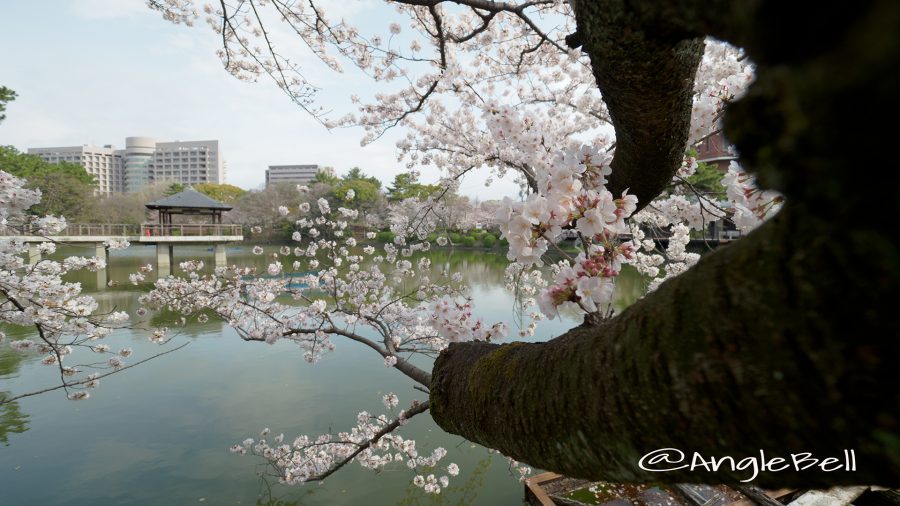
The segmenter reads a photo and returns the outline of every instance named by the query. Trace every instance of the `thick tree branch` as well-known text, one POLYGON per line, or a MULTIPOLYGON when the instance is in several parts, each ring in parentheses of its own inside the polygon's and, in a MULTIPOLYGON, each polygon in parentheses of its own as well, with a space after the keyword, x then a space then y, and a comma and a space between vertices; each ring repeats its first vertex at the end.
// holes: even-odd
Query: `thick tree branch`
POLYGON ((594 73, 616 131, 616 148, 608 187, 616 196, 626 189, 637 196, 639 209, 647 205, 670 183, 683 158, 690 119, 694 78, 704 47, 702 38, 667 35, 659 37, 640 29, 641 17, 627 9, 623 2, 576 2, 576 15, 584 49, 591 57, 594 73))
MULTIPOLYGON (((808 451, 818 458, 841 457, 845 449, 856 450, 857 470, 826 473, 817 468, 760 473, 756 485, 822 487, 841 484, 900 485, 900 376, 894 362, 900 351, 893 298, 900 283, 900 238, 893 232, 900 209, 900 176, 894 170, 879 177, 878 184, 865 185, 857 168, 876 166, 888 134, 858 127, 868 119, 892 116, 900 109, 900 5, 886 0, 814 12, 773 2, 676 2, 679 9, 651 13, 653 2, 630 2, 628 31, 614 23, 622 2, 579 2, 579 24, 601 84, 612 67, 626 72, 624 81, 604 91, 619 135, 617 178, 636 176, 642 192, 653 190, 639 179, 674 167, 655 168, 646 161, 666 158, 644 131, 611 103, 629 104, 628 76, 644 86, 647 72, 661 71, 632 59, 659 56, 633 41, 652 38, 688 52, 693 42, 678 42, 676 35, 716 34, 745 46, 758 65, 758 81, 726 117, 726 133, 769 186, 782 190, 788 199, 783 212, 738 243, 724 246, 599 328, 580 327, 546 343, 501 345, 481 343, 452 344, 438 359, 433 370, 430 412, 440 427, 533 465, 581 478, 627 481, 735 483, 750 474, 721 467, 717 472, 683 470, 653 474, 638 467, 642 454, 667 446, 715 457, 779 456, 808 451), (632 143, 638 157, 641 137, 646 158, 622 158, 625 143, 632 143), (796 22, 806 38, 801 41, 783 24, 796 22), (617 37, 625 51, 615 51, 617 37)), ((648 102, 670 102, 670 94, 642 96, 648 102)), ((660 141, 671 147, 683 131, 660 141)), ((635 106, 639 117, 656 106, 635 106)), ((684 58, 680 72, 695 64, 684 58)), ((665 118, 648 118, 656 126, 665 118)))
MULTIPOLYGON (((328 334, 340 335, 363 344, 373 349, 385 358, 394 355, 397 361, 394 367, 410 378, 426 387, 431 384, 431 374, 414 365, 407 360, 390 352, 385 348, 371 340, 355 333, 332 326, 320 329, 328 334)), ((315 334, 319 329, 295 329, 285 332, 286 337, 293 334, 315 334)))
MULTIPOLYGON (((846 284, 847 270, 860 267, 829 238, 807 232, 810 222, 788 207, 777 218, 738 243, 706 256, 693 270, 662 285, 659 289, 599 329, 579 328, 547 343, 500 345, 478 343, 452 344, 435 365, 431 390, 432 416, 442 428, 528 463, 575 477, 616 481, 735 482, 749 477, 742 471, 648 473, 637 467, 640 456, 659 448, 673 447, 710 456, 758 456, 760 448, 772 457, 807 451, 824 457, 842 455, 842 449, 856 449, 859 472, 764 473, 758 484, 817 486, 862 483, 899 484, 898 448, 885 447, 897 438, 896 368, 891 363, 900 347, 887 329, 890 307, 867 288, 868 274, 846 284), (868 311, 883 310, 884 321, 846 308, 846 293, 860 294, 868 311), (767 258, 780 258, 782 262, 763 262, 767 258)), ((900 279, 897 263, 877 273, 900 279)))

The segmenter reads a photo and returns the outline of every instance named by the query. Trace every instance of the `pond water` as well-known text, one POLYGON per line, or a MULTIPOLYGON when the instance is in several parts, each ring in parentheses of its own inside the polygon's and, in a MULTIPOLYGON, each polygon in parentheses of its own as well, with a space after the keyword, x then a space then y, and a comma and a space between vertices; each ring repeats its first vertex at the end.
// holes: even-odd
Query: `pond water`
MULTIPOLYGON (((175 341, 191 343, 183 349, 103 380, 88 401, 69 402, 59 390, 0 406, 0 505, 47 504, 74 505, 119 504, 269 504, 273 505, 410 504, 521 504, 522 486, 510 473, 505 458, 440 430, 426 413, 412 419, 400 434, 415 439, 421 454, 443 445, 449 452, 443 463, 457 462, 462 472, 440 496, 427 496, 411 484, 412 472, 404 467, 389 469, 377 474, 352 463, 323 483, 289 487, 257 475, 265 468, 256 457, 232 455, 227 448, 269 426, 274 434, 283 433, 289 441, 299 434, 315 435, 352 428, 357 412, 384 413, 381 396, 392 391, 400 397, 401 407, 424 397, 406 377, 386 367, 370 349, 335 339, 338 349, 313 366, 303 361, 301 352, 288 341, 271 345, 243 342, 231 328, 212 320, 204 324, 189 322, 175 341)), ((462 273, 471 290, 477 313, 487 321, 515 321, 512 296, 504 287, 505 256, 499 253, 455 250, 430 252, 433 262, 462 273)), ((118 288, 97 289, 96 274, 80 273, 77 280, 101 303, 101 310, 134 310, 144 287, 131 286, 126 275, 155 260, 153 247, 135 245, 124 251, 112 251, 109 278, 121 282, 118 288)), ((0 345, 0 395, 22 393, 53 385, 54 376, 32 356, 20 354, 0 345)), ((132 362, 160 350, 142 330, 122 329, 105 340, 114 348, 128 346, 135 350, 132 362)), ((617 285, 617 305, 626 306, 638 296, 640 279, 627 270, 617 285)), ((536 340, 550 338, 579 323, 573 318, 541 322, 536 340)), ((229 263, 263 266, 266 258, 251 255, 247 245, 228 249, 229 263)), ((207 248, 177 247, 176 260, 213 257, 207 248)), ((165 325, 163 315, 148 315, 146 324, 165 325)), ((14 338, 27 335, 27 330, 5 329, 14 338)), ((92 251, 61 250, 61 254, 91 255, 92 251)))

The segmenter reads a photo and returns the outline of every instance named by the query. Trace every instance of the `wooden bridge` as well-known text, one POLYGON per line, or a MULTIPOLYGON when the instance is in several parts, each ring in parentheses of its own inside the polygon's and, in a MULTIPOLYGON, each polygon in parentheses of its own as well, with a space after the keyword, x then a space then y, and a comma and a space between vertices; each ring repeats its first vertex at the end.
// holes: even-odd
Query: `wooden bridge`
MULTIPOLYGON (((17 230, 12 228, 0 229, 0 239, 18 238, 29 245, 29 263, 33 265, 41 260, 41 255, 38 245, 43 242, 53 242, 75 244, 95 244, 95 255, 109 263, 108 249, 106 245, 109 241, 126 240, 131 243, 157 245, 157 263, 156 268, 159 278, 171 274, 174 245, 214 245, 215 266, 225 266, 227 262, 225 243, 243 241, 243 233, 241 225, 216 223, 208 224, 88 224, 70 223, 61 232, 51 235, 43 235, 27 230, 17 230)), ((98 284, 105 285, 106 272, 98 273, 98 284)))
MULTIPOLYGON (((60 233, 49 236, 41 235, 29 230, 16 230, 10 227, 0 229, 0 239, 15 237, 29 244, 29 263, 33 265, 40 261, 41 255, 38 244, 49 241, 64 243, 91 243, 95 245, 96 256, 105 260, 109 265, 108 242, 124 239, 131 243, 157 245, 157 275, 161 278, 171 275, 174 245, 214 245, 216 267, 226 266, 225 243, 243 241, 242 226, 235 224, 222 224, 223 214, 233 207, 217 201, 189 187, 179 193, 144 204, 147 209, 158 213, 157 223, 133 224, 86 224, 70 223, 60 233), (179 215, 188 215, 193 222, 203 216, 209 217, 211 223, 175 224, 173 218, 179 215)), ((107 277, 106 269, 98 272, 98 286, 105 286, 107 277)))

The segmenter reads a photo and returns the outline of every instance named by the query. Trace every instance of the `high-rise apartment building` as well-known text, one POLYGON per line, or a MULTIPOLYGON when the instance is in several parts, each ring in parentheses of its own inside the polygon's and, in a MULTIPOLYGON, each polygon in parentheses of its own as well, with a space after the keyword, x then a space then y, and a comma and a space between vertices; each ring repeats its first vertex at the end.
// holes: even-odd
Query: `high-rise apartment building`
POLYGON ((216 139, 207 141, 189 141, 157 142, 152 167, 153 181, 168 181, 186 184, 209 183, 224 183, 225 175, 224 163, 219 148, 219 143, 216 139))
POLYGON ((102 147, 86 145, 81 146, 38 148, 28 149, 27 153, 39 156, 46 161, 51 163, 68 162, 80 165, 97 181, 97 194, 107 194, 124 191, 125 185, 122 154, 120 150, 114 150, 110 144, 102 147))
POLYGON ((319 165, 270 165, 266 172, 266 186, 276 183, 285 183, 308 184, 314 179, 319 169, 319 165))
POLYGON ((108 194, 116 192, 134 192, 151 183, 161 181, 187 184, 210 183, 225 183, 225 164, 220 151, 218 140, 196 141, 163 141, 148 137, 127 137, 125 150, 117 150, 108 145, 103 147, 87 146, 36 148, 29 148, 27 153, 37 155, 51 163, 66 161, 82 165, 98 182, 98 194, 108 194))

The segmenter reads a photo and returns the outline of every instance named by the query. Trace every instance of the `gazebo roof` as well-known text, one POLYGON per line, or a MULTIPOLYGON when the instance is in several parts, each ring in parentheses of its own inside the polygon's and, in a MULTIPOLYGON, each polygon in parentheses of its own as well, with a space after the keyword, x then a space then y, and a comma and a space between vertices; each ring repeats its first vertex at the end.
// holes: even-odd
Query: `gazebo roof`
POLYGON ((232 206, 227 205, 211 198, 191 188, 189 188, 176 194, 145 204, 148 209, 198 209, 227 211, 232 209, 232 206))

